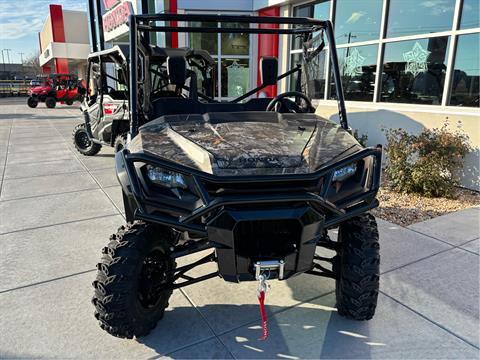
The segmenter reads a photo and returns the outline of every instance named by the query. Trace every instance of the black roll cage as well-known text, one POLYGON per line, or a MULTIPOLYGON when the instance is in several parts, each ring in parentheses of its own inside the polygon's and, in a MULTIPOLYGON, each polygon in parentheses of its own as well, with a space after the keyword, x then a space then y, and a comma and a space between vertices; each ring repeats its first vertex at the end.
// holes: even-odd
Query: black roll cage
MULTIPOLYGON (((180 14, 164 14, 130 15, 129 19, 130 59, 129 84, 130 108, 130 137, 137 135, 140 124, 138 113, 139 109, 138 98, 138 74, 139 70, 138 63, 138 56, 139 48, 145 48, 149 46, 150 32, 161 32, 170 33, 174 32, 211 33, 235 33, 258 34, 273 34, 304 35, 305 37, 323 29, 326 34, 330 49, 330 55, 334 80, 336 87, 340 124, 345 130, 349 129, 346 112, 343 89, 340 74, 332 22, 300 17, 265 17, 242 15, 180 14), (253 27, 245 28, 174 26, 156 26, 155 22, 195 22, 230 23, 265 24, 289 25, 296 26, 289 28, 266 28, 253 27)), ((299 67, 289 70, 289 75, 293 72, 300 71, 299 67)), ((247 92, 248 96, 252 95, 252 91, 247 92)), ((254 92, 258 91, 258 87, 254 92)))

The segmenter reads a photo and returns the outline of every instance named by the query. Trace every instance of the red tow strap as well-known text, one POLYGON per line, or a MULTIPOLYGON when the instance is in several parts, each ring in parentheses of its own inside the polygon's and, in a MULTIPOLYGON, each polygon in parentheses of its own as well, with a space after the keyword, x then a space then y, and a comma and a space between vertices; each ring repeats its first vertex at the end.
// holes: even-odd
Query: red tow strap
POLYGON ((262 322, 262 337, 258 339, 262 341, 267 340, 268 336, 268 332, 267 317, 264 304, 265 302, 265 292, 266 288, 260 288, 258 292, 258 296, 260 311, 262 322))

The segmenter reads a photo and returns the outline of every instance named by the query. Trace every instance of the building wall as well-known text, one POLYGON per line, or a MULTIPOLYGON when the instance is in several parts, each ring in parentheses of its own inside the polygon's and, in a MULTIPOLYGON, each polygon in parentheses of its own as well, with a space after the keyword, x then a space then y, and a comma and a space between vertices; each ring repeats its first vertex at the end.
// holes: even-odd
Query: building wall
MULTIPOLYGON (((445 123, 451 131, 461 131, 468 135, 474 151, 466 156, 464 169, 461 175, 461 184, 466 187, 480 191, 480 129, 479 124, 480 118, 479 114, 472 110, 455 111, 448 109, 402 106, 383 108, 366 104, 353 103, 349 102, 347 106, 348 120, 350 126, 361 134, 368 134, 368 144, 372 146, 379 144, 385 145, 386 141, 384 130, 392 128, 402 128, 411 133, 420 133, 424 128, 441 128, 445 123)), ((325 118, 338 122, 338 108, 336 103, 328 101, 319 101, 317 108, 317 114, 325 118)))
POLYGON ((71 73, 84 74, 83 69, 90 51, 87 16, 85 12, 64 10, 60 5, 50 5, 50 12, 39 35, 41 55, 38 57, 44 73, 71 73))
MULTIPOLYGON (((480 110, 478 106, 480 71, 478 41, 471 41, 480 34, 478 0, 445 0, 440 3, 399 0, 318 0, 297 2, 289 1, 290 15, 317 17, 333 21, 341 74, 350 126, 368 136, 370 145, 385 144, 385 135, 382 129, 403 128, 412 133, 419 133, 424 129, 441 128, 445 123, 452 131, 461 130, 468 136, 474 151, 466 157, 464 169, 460 175, 463 186, 480 191, 480 110)), ((315 94, 310 94, 318 105, 317 114, 338 122, 338 111, 329 60, 331 50, 327 47, 323 50, 324 58, 318 67, 315 94)), ((300 60, 302 49, 284 43, 282 54, 292 65, 296 53, 300 60)), ((285 91, 293 86, 285 80, 280 90, 285 91)), ((268 0, 271 5, 275 0, 268 0)))
POLYGON ((47 18, 39 35, 41 51, 43 52, 46 48, 53 40, 53 34, 51 24, 50 14, 47 18))
POLYGON ((87 15, 86 12, 79 11, 75 11, 63 10, 63 14, 65 34, 65 43, 89 44, 88 25, 87 15))

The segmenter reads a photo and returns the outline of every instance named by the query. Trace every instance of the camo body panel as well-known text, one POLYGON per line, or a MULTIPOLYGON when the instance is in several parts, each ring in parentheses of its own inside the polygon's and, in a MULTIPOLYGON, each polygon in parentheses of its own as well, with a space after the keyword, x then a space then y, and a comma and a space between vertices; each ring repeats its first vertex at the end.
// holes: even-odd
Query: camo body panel
POLYGON ((236 113, 233 122, 231 113, 222 121, 222 113, 202 115, 184 115, 164 116, 141 127, 139 133, 131 142, 128 147, 131 152, 145 152, 182 165, 215 175, 225 176, 301 174, 315 172, 323 165, 342 155, 345 151, 362 148, 355 139, 338 125, 313 114, 287 114, 265 113, 264 118, 252 119, 252 114, 236 113))

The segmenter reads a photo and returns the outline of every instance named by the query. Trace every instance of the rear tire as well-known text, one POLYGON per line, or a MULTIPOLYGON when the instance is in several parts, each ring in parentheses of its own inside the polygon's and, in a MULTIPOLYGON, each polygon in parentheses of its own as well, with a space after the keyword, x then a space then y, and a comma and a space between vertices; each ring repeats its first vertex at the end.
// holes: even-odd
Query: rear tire
POLYGON ((115 153, 120 151, 124 148, 126 147, 127 138, 127 134, 125 133, 123 134, 121 134, 116 137, 114 143, 114 151, 115 153))
POLYGON ((352 218, 341 224, 339 228, 338 241, 340 246, 339 255, 335 258, 334 265, 334 271, 338 277, 336 281, 336 306, 340 315, 350 319, 359 320, 369 320, 374 316, 377 302, 379 287, 379 266, 380 262, 379 245, 379 236, 376 222, 374 216, 367 214, 352 218))
POLYGON ((164 315, 172 290, 162 290, 162 287, 173 284, 173 273, 176 263, 166 255, 171 243, 170 234, 166 234, 164 228, 151 224, 137 222, 130 225, 120 227, 117 233, 111 236, 109 244, 102 250, 103 255, 100 262, 97 266, 98 270, 96 280, 92 283, 95 291, 92 301, 95 307, 95 316, 99 323, 101 328, 116 337, 125 338, 139 337, 147 335, 164 315))
POLYGON ((72 136, 73 138, 73 143, 78 152, 86 156, 91 156, 95 155, 99 152, 101 148, 101 144, 94 143, 89 139, 88 134, 85 128, 85 124, 83 123, 78 125, 74 128, 72 136))
POLYGON ((45 103, 47 107, 48 108, 55 108, 56 104, 56 99, 52 97, 48 97, 45 99, 45 103))
POLYGON ((36 108, 38 105, 38 100, 32 97, 29 97, 27 100, 27 105, 31 108, 36 108))
POLYGON ((69 106, 73 105, 74 101, 72 100, 67 100, 65 103, 69 106))

